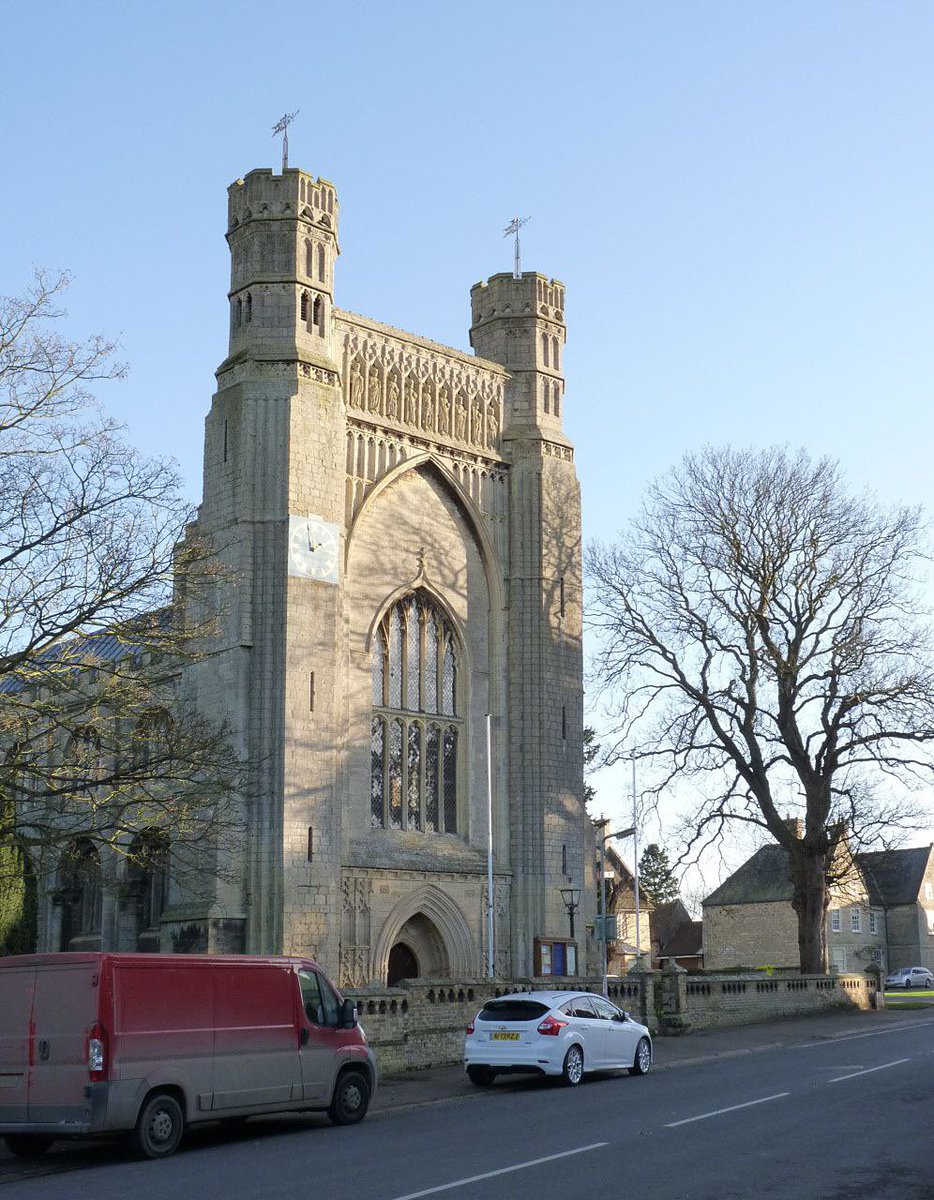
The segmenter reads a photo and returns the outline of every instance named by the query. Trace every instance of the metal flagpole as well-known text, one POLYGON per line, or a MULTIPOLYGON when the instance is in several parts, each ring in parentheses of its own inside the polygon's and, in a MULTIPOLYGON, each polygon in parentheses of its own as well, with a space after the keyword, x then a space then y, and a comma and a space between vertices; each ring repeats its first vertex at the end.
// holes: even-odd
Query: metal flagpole
POLYGON ((635 864, 634 869, 635 923, 635 930, 637 958, 641 956, 640 925, 639 859, 639 842, 636 773, 636 761, 634 753, 631 760, 632 772, 633 834, 634 842, 633 847, 635 864))
POLYGON ((488 942, 487 965, 488 978, 494 978, 495 949, 494 944, 494 903, 493 880, 493 789, 491 716, 488 712, 486 716, 487 757, 487 805, 488 827, 487 874, 488 897, 487 902, 487 938, 488 942))

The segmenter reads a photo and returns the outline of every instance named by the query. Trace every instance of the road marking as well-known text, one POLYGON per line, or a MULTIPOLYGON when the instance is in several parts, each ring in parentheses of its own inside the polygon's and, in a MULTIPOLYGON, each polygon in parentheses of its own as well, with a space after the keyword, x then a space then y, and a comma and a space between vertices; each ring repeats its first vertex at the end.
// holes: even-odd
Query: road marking
POLYGON ((672 1128, 753 1106, 788 1096, 790 1093, 785 1092, 772 1095, 741 1104, 712 1111, 689 1118, 666 1124, 666 1128, 672 1128))
POLYGON ((858 1071, 829 1080, 828 1082, 832 1083, 847 1080, 859 1076, 871 1073, 910 1061, 909 1057, 898 1060, 878 1066, 858 1071))
POLYGON ((410 1193, 396 1198, 394 1200, 411 1200, 449 1190, 494 1177, 540 1165, 546 1163, 605 1147, 610 1143, 604 1142, 598 1142, 567 1151, 516 1164, 503 1168, 468 1177, 445 1184, 410 1193))
POLYGON ((870 1037, 881 1036, 886 1034, 903 1032, 934 1023, 930 1020, 908 1022, 885 1029, 850 1035, 836 1036, 820 1041, 795 1044, 788 1047, 789 1049, 808 1048, 822 1048, 826 1046, 838 1045, 844 1042, 870 1037))

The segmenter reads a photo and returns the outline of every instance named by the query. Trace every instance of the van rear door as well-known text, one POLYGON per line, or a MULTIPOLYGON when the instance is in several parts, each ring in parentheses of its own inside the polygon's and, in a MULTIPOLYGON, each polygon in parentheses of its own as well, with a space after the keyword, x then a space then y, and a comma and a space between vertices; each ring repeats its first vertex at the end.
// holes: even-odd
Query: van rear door
POLYGON ((84 1093, 88 1080, 88 1035, 93 1025, 99 1020, 100 960, 79 958, 76 962, 63 955, 61 962, 37 965, 32 1019, 34 1043, 33 1060, 29 1090, 29 1121, 34 1122, 57 1122, 84 1121, 90 1118, 90 1103, 84 1093))
POLYGON ((30 1028, 35 982, 35 968, 11 965, 0 968, 0 1068, 0 1121, 26 1121, 27 1115, 30 1044, 30 1028))

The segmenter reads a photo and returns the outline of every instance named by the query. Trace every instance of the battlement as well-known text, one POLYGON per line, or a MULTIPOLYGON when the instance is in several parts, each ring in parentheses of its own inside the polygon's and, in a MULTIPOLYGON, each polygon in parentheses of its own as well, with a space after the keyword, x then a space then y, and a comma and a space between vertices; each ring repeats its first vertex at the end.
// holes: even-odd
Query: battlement
POLYGON ((297 168, 287 168, 284 173, 276 176, 270 168, 254 170, 228 187, 228 234, 248 221, 259 219, 292 219, 301 218, 335 233, 340 215, 335 186, 329 181, 315 177, 297 168))
POLYGON ((564 325, 564 284, 536 272, 523 272, 518 280, 512 273, 500 273, 483 282, 476 283, 471 289, 472 322, 475 327, 491 319, 500 319, 504 317, 538 317, 564 325))

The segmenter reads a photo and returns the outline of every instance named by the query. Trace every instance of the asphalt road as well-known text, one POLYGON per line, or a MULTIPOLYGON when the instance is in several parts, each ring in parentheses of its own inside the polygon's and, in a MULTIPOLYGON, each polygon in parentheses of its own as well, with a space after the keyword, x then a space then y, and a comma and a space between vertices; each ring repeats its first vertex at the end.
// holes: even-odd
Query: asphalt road
POLYGON ((126 1199, 271 1200, 297 1196, 311 1200, 532 1200, 575 1200, 583 1196, 645 1197, 649 1200, 722 1200, 778 1197, 805 1200, 863 1200, 867 1197, 934 1200, 934 1019, 919 1012, 917 1020, 817 1042, 812 1041, 635 1077, 620 1075, 593 1079, 572 1090, 539 1081, 516 1082, 452 1102, 374 1113, 359 1127, 335 1128, 319 1117, 257 1122, 238 1138, 213 1127, 193 1133, 176 1157, 161 1163, 136 1162, 120 1147, 90 1146, 70 1154, 68 1173, 18 1179, 0 1188, 2 1200, 126 1199))

